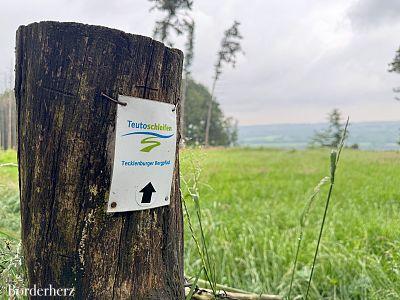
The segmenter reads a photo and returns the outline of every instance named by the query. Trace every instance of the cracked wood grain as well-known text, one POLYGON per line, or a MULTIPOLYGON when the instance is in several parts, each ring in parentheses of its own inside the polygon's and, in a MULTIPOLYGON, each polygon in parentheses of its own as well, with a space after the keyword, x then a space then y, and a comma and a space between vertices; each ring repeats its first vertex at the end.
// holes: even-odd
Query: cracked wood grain
POLYGON ((177 156, 171 195, 171 205, 144 211, 106 214, 106 206, 111 180, 115 126, 116 104, 101 97, 102 92, 114 98, 119 94, 146 98, 175 104, 179 98, 183 56, 180 50, 167 48, 163 44, 146 37, 134 35, 103 27, 75 23, 41 22, 19 27, 17 34, 16 61, 16 82, 15 87, 18 121, 18 151, 23 251, 27 267, 29 284, 38 286, 75 287, 77 299, 184 299, 183 258, 183 229, 179 185, 179 160, 177 156))

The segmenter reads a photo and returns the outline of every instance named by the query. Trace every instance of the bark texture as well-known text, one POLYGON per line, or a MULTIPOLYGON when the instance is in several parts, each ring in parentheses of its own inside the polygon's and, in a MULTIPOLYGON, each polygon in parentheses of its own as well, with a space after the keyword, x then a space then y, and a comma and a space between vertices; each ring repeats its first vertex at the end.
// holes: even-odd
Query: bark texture
POLYGON ((116 104, 100 96, 102 92, 114 98, 119 94, 147 98, 176 104, 179 99, 183 56, 181 51, 168 48, 151 38, 129 34, 109 28, 72 23, 42 22, 20 27, 17 32, 15 90, 17 107, 19 179, 21 200, 23 252, 27 266, 29 285, 35 284, 39 287, 76 287, 75 299, 184 299, 183 254, 183 230, 181 204, 179 188, 179 161, 177 156, 171 195, 171 205, 145 211, 107 214, 106 210, 112 170, 116 109, 116 104))

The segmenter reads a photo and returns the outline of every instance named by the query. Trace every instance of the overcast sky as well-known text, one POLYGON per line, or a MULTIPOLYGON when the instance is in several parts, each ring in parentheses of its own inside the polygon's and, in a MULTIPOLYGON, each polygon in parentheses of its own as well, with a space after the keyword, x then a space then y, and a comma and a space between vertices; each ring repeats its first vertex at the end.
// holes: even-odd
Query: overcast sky
MULTIPOLYGON (((394 0, 267 0, 194 0, 194 16, 196 23, 195 59, 192 70, 194 78, 209 87, 212 82, 213 67, 223 32, 235 19, 240 20, 245 56, 239 58, 236 69, 226 68, 216 89, 216 95, 226 115, 236 117, 241 125, 279 123, 311 123, 324 121, 327 112, 337 107, 354 122, 380 120, 400 120, 400 102, 394 100, 393 87, 400 86, 400 74, 387 73, 388 65, 400 44, 400 0, 394 0)), ((0 74, 8 74, 13 63, 15 32, 19 25, 44 20, 72 21, 107 26, 142 35, 151 35, 155 20, 161 16, 149 11, 151 3, 146 0, 12 0, 1 4, 0 17, 0 74)), ((182 46, 182 41, 177 40, 176 47, 182 46)), ((4 79, 0 85, 4 89, 4 79)))

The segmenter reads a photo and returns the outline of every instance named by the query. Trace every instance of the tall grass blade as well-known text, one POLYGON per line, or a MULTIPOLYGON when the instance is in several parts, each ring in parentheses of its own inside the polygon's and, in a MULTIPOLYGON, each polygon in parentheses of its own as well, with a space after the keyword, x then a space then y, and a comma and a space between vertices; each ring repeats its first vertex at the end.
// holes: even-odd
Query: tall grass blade
POLYGON ((298 239, 295 257, 293 264, 293 268, 292 271, 289 291, 288 295, 288 299, 290 299, 293 286, 295 272, 297 267, 298 258, 304 233, 305 223, 308 215, 310 211, 312 205, 315 199, 319 193, 321 189, 321 187, 329 181, 329 177, 324 177, 318 184, 314 189, 314 190, 307 203, 301 215, 300 220, 300 231, 298 239))
POLYGON ((199 254, 200 258, 202 262, 202 267, 205 273, 206 278, 208 282, 211 282, 211 280, 208 273, 207 265, 205 261, 203 252, 199 242, 194 231, 192 223, 190 214, 187 208, 186 202, 184 198, 183 199, 183 203, 186 215, 188 222, 189 229, 191 233, 191 235, 196 245, 197 250, 199 254))
POLYGON ((203 270, 203 268, 201 268, 195 278, 192 284, 191 285, 190 291, 189 292, 187 296, 186 295, 186 300, 191 300, 193 295, 195 292, 197 285, 197 283, 200 277, 203 270))
POLYGON ((183 198, 183 203, 185 212, 187 217, 189 228, 191 232, 192 237, 195 242, 203 267, 206 278, 209 283, 214 296, 217 296, 217 287, 215 272, 215 265, 213 264, 209 254, 208 246, 207 246, 203 224, 200 204, 198 188, 200 172, 200 168, 195 166, 193 160, 191 162, 194 171, 193 182, 191 186, 183 177, 181 179, 186 187, 187 191, 187 195, 190 196, 194 203, 195 210, 197 221, 199 226, 200 234, 199 238, 196 237, 193 226, 192 219, 186 204, 184 197, 183 198))
POLYGON ((319 233, 316 249, 314 255, 310 276, 308 282, 306 294, 305 299, 307 300, 315 267, 321 241, 324 227, 331 197, 333 189, 335 178, 335 174, 340 157, 344 144, 345 139, 347 135, 347 130, 349 122, 349 117, 347 120, 343 133, 340 144, 338 145, 338 149, 332 150, 330 158, 330 185, 326 201, 325 208, 319 233))

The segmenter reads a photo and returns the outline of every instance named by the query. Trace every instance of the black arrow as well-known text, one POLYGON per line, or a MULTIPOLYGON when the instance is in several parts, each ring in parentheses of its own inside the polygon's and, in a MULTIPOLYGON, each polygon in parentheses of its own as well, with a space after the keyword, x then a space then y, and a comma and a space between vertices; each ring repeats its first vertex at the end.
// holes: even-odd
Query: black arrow
POLYGON ((143 194, 142 198, 141 203, 150 203, 151 201, 152 193, 155 192, 156 192, 151 182, 149 182, 141 191, 140 189, 140 193, 144 193, 143 194))

